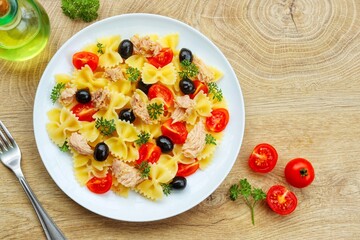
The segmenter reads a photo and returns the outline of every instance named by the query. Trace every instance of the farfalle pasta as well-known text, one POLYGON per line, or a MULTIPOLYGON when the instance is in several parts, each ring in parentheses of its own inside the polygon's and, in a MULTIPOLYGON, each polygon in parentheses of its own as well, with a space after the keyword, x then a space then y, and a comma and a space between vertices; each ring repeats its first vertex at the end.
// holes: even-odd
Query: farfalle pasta
POLYGON ((127 197, 130 191, 136 192, 151 200, 160 200, 173 189, 180 189, 186 187, 186 178, 200 169, 204 170, 211 162, 229 120, 226 101, 217 83, 224 74, 214 66, 210 66, 187 48, 178 49, 179 36, 176 32, 163 36, 155 34, 145 35, 136 34, 128 39, 123 39, 118 35, 100 37, 74 54, 72 60, 74 67, 72 73, 59 73, 54 77, 55 85, 50 95, 55 107, 48 112, 48 122, 46 126, 49 137, 61 150, 71 155, 75 178, 81 186, 85 186, 94 193, 101 194, 111 191, 120 196, 127 197), (175 185, 175 179, 183 183, 180 187, 175 185))

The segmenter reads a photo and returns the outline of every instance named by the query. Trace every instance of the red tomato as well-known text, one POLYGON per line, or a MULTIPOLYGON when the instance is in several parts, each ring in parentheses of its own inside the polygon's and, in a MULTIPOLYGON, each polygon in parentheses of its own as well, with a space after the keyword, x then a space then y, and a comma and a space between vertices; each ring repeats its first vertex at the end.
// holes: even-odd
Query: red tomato
POLYGON ((149 142, 144 144, 139 148, 139 159, 137 160, 136 161, 137 164, 141 164, 141 162, 146 161, 150 163, 154 163, 158 161, 160 157, 161 153, 161 148, 156 145, 152 143, 149 142))
POLYGON ((169 48, 163 48, 160 52, 160 53, 155 56, 147 58, 148 62, 153 65, 153 66, 157 68, 161 68, 165 66, 171 62, 172 62, 173 56, 173 51, 169 48))
POLYGON ((269 206, 273 211, 281 215, 285 215, 289 214, 294 211, 297 205, 297 198, 294 193, 290 191, 283 186, 279 185, 275 185, 270 188, 267 193, 267 197, 266 199, 269 206))
POLYGON ((96 110, 92 102, 90 102, 85 104, 79 103, 77 104, 70 110, 78 117, 79 121, 86 121, 90 122, 94 121, 93 115, 97 112, 97 108, 96 110))
POLYGON ((186 128, 186 124, 182 122, 178 122, 172 123, 172 119, 170 119, 163 123, 163 124, 161 127, 162 134, 167 137, 171 139, 171 141, 175 144, 181 144, 185 143, 186 137, 187 139, 188 132, 186 128))
POLYGON ((315 174, 314 169, 312 165, 308 160, 301 158, 296 158, 288 162, 285 168, 285 177, 288 183, 293 186, 299 188, 303 188, 311 184, 315 178, 315 174))
POLYGON ((173 94, 170 89, 163 85, 157 84, 155 84, 151 86, 148 91, 148 96, 150 100, 154 98, 159 98, 163 99, 165 103, 165 107, 168 108, 172 106, 174 102, 174 98, 173 94))
POLYGON ((206 84, 198 80, 194 80, 195 92, 191 94, 189 94, 189 96, 192 100, 200 91, 203 91, 204 94, 207 94, 208 92, 208 88, 206 84))
POLYGON ((219 132, 223 131, 226 127, 229 121, 229 114, 227 110, 228 109, 222 108, 217 108, 219 109, 215 109, 211 112, 211 116, 206 118, 206 125, 209 130, 213 132, 219 132))
POLYGON ((83 52, 78 52, 73 55, 72 62, 76 69, 80 69, 86 65, 86 64, 93 70, 91 71, 95 71, 98 65, 99 59, 99 57, 95 54, 90 52, 82 51, 83 52))
POLYGON ((256 146, 250 156, 249 159, 248 163, 251 169, 256 172, 265 173, 272 171, 275 166, 277 162, 278 156, 277 152, 274 147, 269 144, 265 143, 263 143, 256 146))
POLYGON ((92 192, 97 194, 101 194, 105 193, 110 190, 110 189, 112 185, 112 177, 111 173, 108 173, 106 177, 102 178, 94 177, 89 180, 86 185, 87 185, 87 188, 92 192))
POLYGON ((178 163, 178 170, 176 176, 179 176, 186 177, 193 174, 194 173, 198 170, 199 166, 199 162, 198 161, 194 161, 196 162, 190 164, 186 164, 178 163))

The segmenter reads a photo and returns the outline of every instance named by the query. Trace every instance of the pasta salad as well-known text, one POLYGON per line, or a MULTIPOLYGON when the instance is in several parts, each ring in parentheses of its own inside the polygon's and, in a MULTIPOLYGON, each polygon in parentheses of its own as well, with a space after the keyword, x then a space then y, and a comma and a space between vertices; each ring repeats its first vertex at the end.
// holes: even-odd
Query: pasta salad
POLYGON ((48 112, 48 121, 46 128, 50 138, 62 151, 71 153, 75 177, 81 186, 85 186, 94 193, 101 194, 111 191, 125 198, 132 189, 150 200, 159 200, 173 191, 184 189, 187 183, 186 178, 192 174, 205 169, 211 162, 215 151, 221 140, 223 132, 229 122, 229 114, 226 101, 217 83, 222 77, 222 72, 207 64, 189 49, 185 48, 178 49, 179 35, 175 33, 162 36, 155 34, 141 36, 136 34, 129 39, 123 39, 118 35, 102 37, 72 55, 73 74, 55 74, 55 84, 50 95, 55 107, 48 112))

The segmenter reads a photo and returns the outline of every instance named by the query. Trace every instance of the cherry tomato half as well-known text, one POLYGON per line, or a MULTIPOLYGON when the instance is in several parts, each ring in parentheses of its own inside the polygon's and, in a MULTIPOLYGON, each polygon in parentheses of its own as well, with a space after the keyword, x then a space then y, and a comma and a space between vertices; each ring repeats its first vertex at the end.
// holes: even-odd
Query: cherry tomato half
POLYGON ((151 86, 148 91, 148 97, 150 100, 154 98, 160 98, 164 100, 165 104, 165 109, 169 108, 170 107, 174 104, 174 98, 173 94, 170 89, 163 85, 157 84, 155 84, 151 86))
POLYGON ((178 163, 178 170, 176 176, 180 176, 185 177, 189 176, 196 172, 199 168, 199 163, 198 161, 194 161, 196 162, 190 164, 186 164, 178 163))
POLYGON ((161 68, 165 66, 171 62, 172 62, 173 56, 173 51, 170 49, 172 48, 164 48, 155 56, 147 58, 148 62, 153 65, 153 66, 157 68, 161 68))
POLYGON ((171 141, 175 144, 181 144, 185 143, 186 137, 187 139, 188 132, 186 128, 186 124, 182 122, 178 122, 172 123, 172 119, 170 119, 163 123, 163 124, 161 127, 162 134, 167 137, 171 139, 171 141))
POLYGON ((90 102, 85 104, 79 103, 77 104, 70 110, 78 117, 79 121, 86 121, 90 122, 94 121, 93 115, 97 112, 97 108, 96 110, 92 102, 90 102))
POLYGON ((315 174, 314 169, 311 163, 307 160, 303 158, 296 158, 288 162, 285 168, 285 177, 287 182, 291 185, 298 188, 303 188, 311 184, 315 178, 315 174))
POLYGON ((105 176, 107 177, 102 178, 94 177, 89 180, 86 185, 87 185, 87 188, 92 192, 97 194, 101 194, 105 193, 110 190, 110 189, 112 185, 112 177, 111 173, 109 173, 105 176))
POLYGON ((196 91, 188 96, 192 99, 201 91, 203 91, 204 94, 207 94, 208 92, 208 88, 206 84, 198 80, 194 80, 193 82, 194 84, 195 90, 196 91))
POLYGON ((273 170, 277 162, 278 156, 277 152, 274 147, 269 144, 265 143, 261 143, 254 148, 249 158, 248 164, 253 171, 261 173, 267 173, 273 170))
POLYGON ((229 121, 229 114, 227 110, 228 109, 222 108, 217 108, 219 109, 215 109, 211 112, 211 116, 206 118, 206 125, 209 130, 213 132, 219 132, 223 131, 226 127, 229 121))
POLYGON ((139 149, 139 159, 137 160, 136 161, 137 164, 141 164, 141 162, 146 161, 150 163, 154 163, 158 161, 160 157, 161 153, 161 149, 157 145, 150 142, 143 144, 139 149))
POLYGON ((297 205, 297 198, 294 193, 290 191, 283 186, 279 185, 275 185, 270 188, 267 193, 267 197, 266 199, 269 206, 273 211, 281 215, 285 215, 289 214, 294 211, 297 205))
POLYGON ((95 71, 98 65, 99 59, 99 57, 95 54, 90 52, 82 51, 83 52, 78 52, 73 55, 72 62, 76 69, 80 69, 86 65, 86 64, 93 70, 91 71, 95 71))

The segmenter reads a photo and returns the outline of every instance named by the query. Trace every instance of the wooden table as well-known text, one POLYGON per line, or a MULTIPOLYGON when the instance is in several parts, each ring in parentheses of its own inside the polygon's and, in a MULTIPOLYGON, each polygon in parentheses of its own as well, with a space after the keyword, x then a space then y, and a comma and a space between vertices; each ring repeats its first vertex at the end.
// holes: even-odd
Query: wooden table
MULTIPOLYGON (((6 124, 20 146, 23 154, 23 172, 41 203, 69 239, 239 239, 360 239, 360 172, 358 167, 360 152, 360 2, 356 0, 334 0, 320 1, 298 0, 232 0, 220 1, 190 0, 178 1, 164 0, 160 2, 140 0, 101 1, 98 20, 119 14, 141 12, 165 15, 182 21, 194 27, 210 38, 225 54, 237 74, 244 96, 246 111, 246 126, 244 140, 236 162, 227 178, 215 192, 193 209, 174 217, 156 222, 132 223, 112 220, 97 215, 83 208, 66 196, 50 178, 38 154, 33 133, 33 106, 36 89, 40 78, 50 59, 65 41, 89 24, 71 20, 62 14, 60 1, 50 0, 40 0, 51 20, 51 37, 45 51, 31 61, 23 62, 8 62, 0 60, 0 94, 1 98, 0 119, 6 124), (277 215, 268 208, 265 202, 258 205, 255 211, 256 225, 252 227, 249 209, 242 203, 229 201, 228 192, 230 185, 245 177, 256 186, 266 189, 275 184, 283 184, 297 194, 299 203, 295 212, 287 216, 277 215), (312 162, 316 172, 316 178, 312 185, 303 189, 292 188, 285 182, 283 171, 287 162, 294 157, 304 157, 312 162), (247 165, 247 160, 254 146, 262 142, 269 142, 278 150, 279 158, 276 168, 270 174, 262 175, 252 172, 247 165)), ((18 181, 7 168, 0 166, 0 239, 41 239, 45 238, 36 216, 18 181)))

